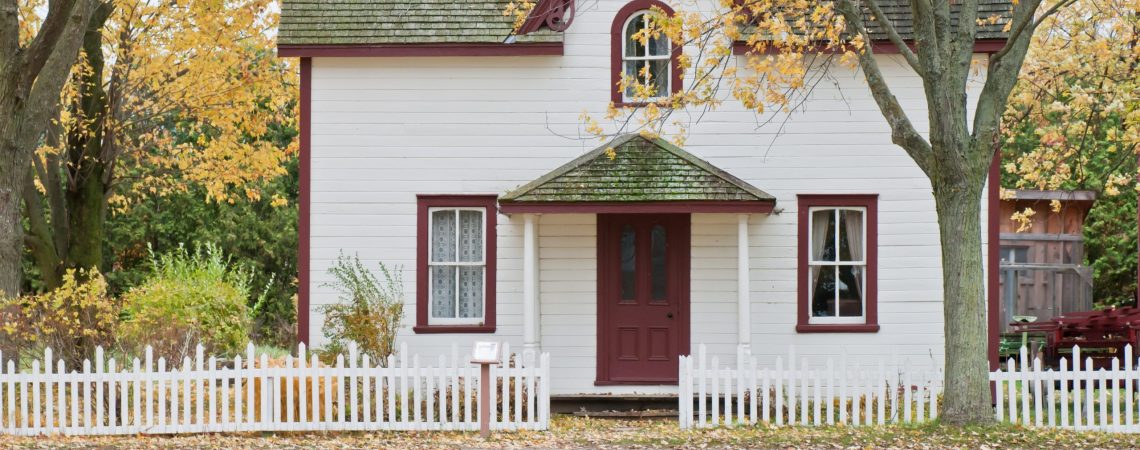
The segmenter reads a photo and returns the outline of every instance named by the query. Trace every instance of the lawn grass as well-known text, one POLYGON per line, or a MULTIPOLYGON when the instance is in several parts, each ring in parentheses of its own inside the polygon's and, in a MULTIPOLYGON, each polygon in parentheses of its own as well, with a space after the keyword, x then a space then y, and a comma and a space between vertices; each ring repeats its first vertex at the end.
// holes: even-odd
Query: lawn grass
POLYGON ((481 440, 476 433, 438 432, 417 432, 250 434, 106 437, 90 438, 48 437, 26 438, 0 437, 0 448, 77 448, 100 449, 173 448, 220 449, 330 449, 373 448, 407 449, 548 448, 675 448, 680 449, 731 448, 784 449, 864 449, 871 448, 904 449, 1111 449, 1140 448, 1140 435, 1073 432, 998 425, 960 428, 937 425, 849 427, 770 427, 765 425, 683 431, 678 428, 674 420, 615 420, 558 416, 553 420, 550 432, 495 433, 489 441, 481 440))

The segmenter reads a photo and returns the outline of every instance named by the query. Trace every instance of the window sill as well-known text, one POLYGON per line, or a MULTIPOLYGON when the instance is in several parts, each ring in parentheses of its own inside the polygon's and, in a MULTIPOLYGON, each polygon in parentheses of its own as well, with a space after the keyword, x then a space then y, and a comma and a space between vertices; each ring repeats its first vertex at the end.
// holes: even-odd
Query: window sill
POLYGON ((483 333, 488 334, 496 332, 496 326, 476 325, 419 325, 413 327, 413 332, 417 334, 434 334, 457 333, 483 333))
POLYGON ((799 333, 877 333, 880 329, 879 324, 798 324, 795 329, 799 333))

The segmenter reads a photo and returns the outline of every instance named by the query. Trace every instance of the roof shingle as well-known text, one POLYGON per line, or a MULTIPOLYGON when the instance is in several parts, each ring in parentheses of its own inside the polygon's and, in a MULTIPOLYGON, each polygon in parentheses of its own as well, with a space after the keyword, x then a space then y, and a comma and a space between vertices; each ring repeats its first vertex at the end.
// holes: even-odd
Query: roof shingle
POLYGON ((629 134, 618 138, 501 197, 500 202, 619 202, 694 201, 775 201, 774 197, 660 138, 649 140, 637 134, 629 134), (614 149, 613 159, 606 152, 610 148, 614 149))

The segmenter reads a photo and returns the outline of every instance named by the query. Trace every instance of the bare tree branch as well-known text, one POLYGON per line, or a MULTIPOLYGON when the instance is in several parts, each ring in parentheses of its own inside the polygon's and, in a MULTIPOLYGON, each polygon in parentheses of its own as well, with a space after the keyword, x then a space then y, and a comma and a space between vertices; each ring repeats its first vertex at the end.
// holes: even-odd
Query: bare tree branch
POLYGON ((909 47, 899 34, 896 28, 882 10, 876 0, 866 0, 867 5, 873 14, 877 23, 881 24, 887 34, 890 41, 898 48, 900 53, 911 67, 922 77, 925 71, 914 52, 909 47))
MULTIPOLYGON (((930 143, 918 133, 895 96, 894 96, 874 58, 873 50, 868 45, 858 56, 859 65, 864 72, 872 95, 891 129, 892 142, 901 147, 914 159, 921 169, 929 175, 933 162, 933 153, 930 143)), ((861 13, 852 0, 838 0, 839 10, 847 22, 848 30, 852 33, 859 33, 867 37, 866 28, 863 22, 861 13)))

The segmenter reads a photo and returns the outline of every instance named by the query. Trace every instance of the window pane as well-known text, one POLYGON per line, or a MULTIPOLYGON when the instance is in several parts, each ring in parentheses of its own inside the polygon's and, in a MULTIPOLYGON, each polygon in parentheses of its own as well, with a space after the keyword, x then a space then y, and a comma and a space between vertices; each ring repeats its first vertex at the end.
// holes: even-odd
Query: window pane
POLYGON ((621 285, 621 300, 627 300, 634 299, 636 294, 636 234, 635 229, 631 226, 627 225, 623 228, 620 243, 621 285))
POLYGON ((459 212, 460 239, 459 246, 459 260, 463 262, 479 262, 483 261, 483 212, 479 211, 463 210, 459 212))
POLYGON ((649 82, 653 84, 655 88, 655 97, 665 97, 669 95, 670 71, 670 60, 665 59, 661 60, 653 60, 649 62, 650 73, 649 82))
POLYGON ((454 262, 456 257, 456 235, 455 210, 441 210, 439 211, 434 211, 431 216, 431 229, 432 241, 431 245, 432 253, 431 261, 436 262, 454 262))
POLYGON ((836 266, 813 266, 810 268, 812 275, 811 279, 812 287, 812 317, 833 317, 836 315, 835 310, 835 287, 836 289, 835 276, 836 266))
POLYGON ((653 227, 651 234, 651 266, 652 300, 666 300, 668 279, 666 272, 667 268, 666 253, 666 229, 661 225, 657 225, 653 227))
POLYGON ((483 318, 484 279, 484 267, 478 266, 476 267, 460 267, 459 318, 483 318))
POLYGON ((842 261, 862 261, 864 256, 863 251, 865 234, 863 228, 863 212, 858 210, 840 210, 839 214, 840 218, 839 230, 840 236, 840 249, 839 254, 842 261))
POLYGON ((839 279, 837 285, 839 292, 839 316, 844 317, 859 317, 863 315, 863 303, 862 299, 864 272, 863 267, 859 266, 839 266, 839 279))
POLYGON ((812 213, 811 234, 811 259, 814 261, 835 261, 835 232, 834 228, 835 214, 835 210, 831 209, 825 210, 817 210, 812 213))
MULTIPOLYGON (((624 74, 633 82, 641 83, 643 81, 639 74, 640 68, 644 65, 645 61, 624 61, 624 74)), ((636 94, 636 87, 631 83, 625 90, 625 96, 628 98, 633 98, 636 94)))
POLYGON ((451 266, 434 266, 430 268, 431 272, 431 299, 432 317, 439 318, 456 318, 455 302, 456 276, 456 268, 451 266))
POLYGON ((631 56, 638 57, 645 56, 645 44, 633 36, 644 28, 644 24, 645 14, 639 14, 629 21, 625 30, 625 56, 631 56))
MULTIPOLYGON (((647 47, 649 52, 649 56, 665 56, 670 54, 671 47, 669 39, 664 33, 660 33, 657 37, 650 36, 647 43, 647 47)), ((649 20, 653 20, 651 17, 649 20)))

